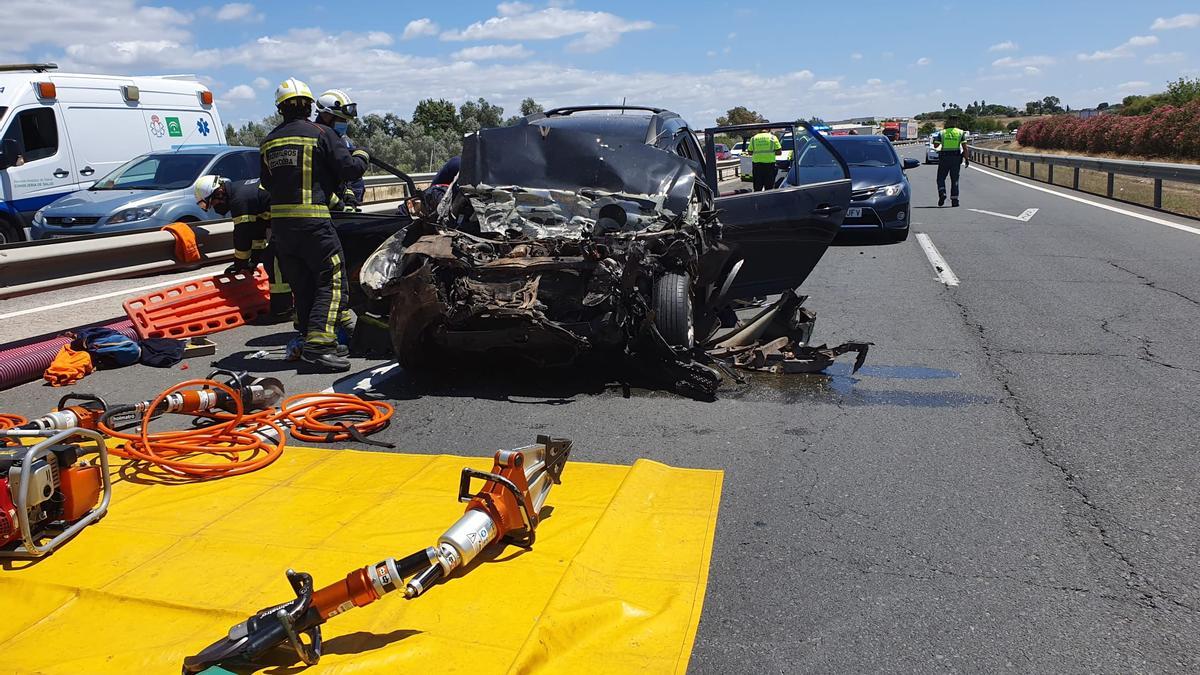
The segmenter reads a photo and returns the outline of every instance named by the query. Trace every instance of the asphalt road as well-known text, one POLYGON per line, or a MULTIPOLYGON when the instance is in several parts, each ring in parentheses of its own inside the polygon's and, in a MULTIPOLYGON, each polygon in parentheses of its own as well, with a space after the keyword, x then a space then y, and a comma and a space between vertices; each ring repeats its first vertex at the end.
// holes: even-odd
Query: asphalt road
MULTIPOLYGON (((964 171, 962 208, 934 208, 933 167, 914 168, 913 231, 927 234, 961 282, 944 286, 915 240, 892 245, 857 236, 831 248, 804 289, 818 314, 817 341, 874 341, 867 367, 852 377, 846 362, 819 376, 763 376, 723 391, 715 403, 698 402, 635 388, 628 398, 595 373, 463 372, 435 384, 413 382, 395 370, 382 377, 378 390, 397 401, 396 421, 383 435, 408 453, 480 453, 530 442, 538 432, 573 438, 575 460, 626 463, 643 456, 674 465, 725 469, 726 476, 705 608, 690 667, 694 673, 919 671, 1193 672, 1200 668, 1200 507, 1196 494, 1200 354, 1193 348, 1200 319, 1199 235, 1034 190, 975 170, 964 171), (971 207, 1012 216, 1038 208, 1027 222, 973 211, 971 207)), ((147 397, 183 377, 201 375, 205 364, 194 362, 187 373, 144 369, 95 373, 76 388, 126 400, 147 397)), ((286 363, 245 357, 287 339, 273 327, 249 327, 217 336, 221 365, 287 373, 286 363)), ((33 384, 0 393, 0 409, 28 414, 44 409, 62 392, 33 384)), ((330 386, 328 375, 287 376, 290 393, 330 386)), ((1125 210, 1184 224, 1197 223, 1117 204, 1125 210)), ((339 382, 346 389, 365 378, 361 372, 339 382)), ((919 145, 901 153, 921 156, 919 145)))

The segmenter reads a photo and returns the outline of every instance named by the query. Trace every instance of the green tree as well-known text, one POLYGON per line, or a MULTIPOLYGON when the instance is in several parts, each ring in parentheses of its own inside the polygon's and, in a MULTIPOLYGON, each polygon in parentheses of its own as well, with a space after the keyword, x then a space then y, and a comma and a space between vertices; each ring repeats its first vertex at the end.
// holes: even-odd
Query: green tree
POLYGON ((484 98, 479 98, 475 101, 468 101, 462 104, 459 109, 460 129, 463 133, 470 133, 483 128, 489 128, 501 126, 504 122, 503 115, 503 108, 489 103, 484 98))
POLYGON ((453 131, 457 132, 461 130, 461 121, 453 103, 444 99, 425 99, 418 102, 412 116, 412 123, 430 132, 453 131))
POLYGON ((1165 94, 1170 103, 1177 106, 1181 106, 1186 104, 1193 100, 1200 99, 1200 78, 1181 78, 1177 80, 1170 82, 1165 94))
POLYGON ((932 122, 926 121, 920 125, 918 130, 918 134, 922 136, 927 136, 931 135, 937 131, 936 125, 932 122))
POLYGON ((1014 120, 1009 122, 1006 128, 1009 131, 1014 131, 1018 130, 1022 122, 1014 120))
POLYGON ((768 121, 767 119, 755 111, 749 109, 744 106, 737 106, 728 110, 726 115, 717 117, 716 121, 718 126, 728 126, 746 124, 762 123, 768 121))
POLYGON ((538 113, 541 113, 545 111, 543 106, 530 97, 526 97, 520 104, 520 111, 522 116, 526 116, 538 113))
POLYGON ((1055 96, 1047 96, 1042 99, 1042 110, 1046 113, 1051 114, 1063 112, 1060 99, 1055 96))

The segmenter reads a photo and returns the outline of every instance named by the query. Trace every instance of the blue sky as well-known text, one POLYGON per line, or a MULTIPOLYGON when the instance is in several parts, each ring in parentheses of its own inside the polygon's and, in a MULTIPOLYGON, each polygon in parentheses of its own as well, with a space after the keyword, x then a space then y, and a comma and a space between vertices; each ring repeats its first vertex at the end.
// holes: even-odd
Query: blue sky
POLYGON ((129 74, 195 73, 215 91, 224 120, 236 123, 269 114, 275 85, 287 75, 304 79, 316 90, 340 86, 354 94, 363 110, 409 116, 417 100, 434 96, 460 102, 481 96, 513 113, 526 95, 548 106, 621 101, 670 107, 701 127, 733 105, 748 105, 772 119, 909 114, 977 100, 1021 106, 1028 100, 1054 94, 1073 107, 1086 107, 1132 94, 1160 91, 1171 78, 1200 75, 1200 5, 1195 2, 1030 2, 984 3, 862 2, 842 12, 839 3, 623 1, 401 3, 305 2, 212 3, 129 0, 7 0, 0 62, 52 60, 65 70, 129 74))

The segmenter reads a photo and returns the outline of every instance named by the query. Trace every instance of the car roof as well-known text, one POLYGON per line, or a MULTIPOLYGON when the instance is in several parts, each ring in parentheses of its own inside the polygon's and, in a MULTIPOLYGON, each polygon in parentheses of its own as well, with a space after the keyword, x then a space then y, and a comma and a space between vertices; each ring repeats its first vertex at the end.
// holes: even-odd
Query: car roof
POLYGON ((852 135, 849 134, 845 135, 830 135, 825 138, 832 140, 857 142, 886 140, 885 136, 877 134, 858 134, 852 135))
POLYGON ((665 128, 689 127, 677 113, 662 109, 627 108, 615 107, 596 110, 585 107, 580 109, 564 108, 548 111, 544 114, 536 114, 526 118, 530 124, 554 128, 562 128, 595 133, 611 139, 652 144, 665 128))
POLYGON ((177 154, 200 155, 216 155, 228 152, 239 152, 258 151, 258 147, 241 146, 219 145, 206 144, 204 145, 184 145, 172 150, 162 150, 146 153, 147 156, 170 155, 177 154))

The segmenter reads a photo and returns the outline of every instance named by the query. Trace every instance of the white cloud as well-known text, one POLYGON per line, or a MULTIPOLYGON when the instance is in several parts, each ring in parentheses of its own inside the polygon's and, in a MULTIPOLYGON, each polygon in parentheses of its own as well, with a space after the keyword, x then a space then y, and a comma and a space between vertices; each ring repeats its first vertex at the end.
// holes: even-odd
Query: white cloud
POLYGON ((437 35, 440 30, 438 24, 429 18, 421 18, 408 22, 402 34, 402 39, 406 40, 420 37, 437 35))
POLYGON ((451 54, 452 59, 458 61, 471 61, 511 59, 524 59, 532 56, 533 52, 527 49, 522 44, 510 45, 502 45, 494 44, 468 47, 457 51, 451 54))
POLYGON ((440 39, 452 41, 495 40, 540 40, 553 39, 576 35, 581 36, 568 44, 568 50, 580 52, 595 52, 614 46, 624 33, 651 29, 654 25, 651 21, 629 20, 607 12, 582 11, 549 7, 544 9, 512 15, 502 15, 472 24, 461 30, 443 32, 440 39))
POLYGON ((19 54, 35 46, 64 48, 71 45, 91 47, 114 42, 147 44, 168 41, 181 43, 191 38, 186 26, 191 22, 191 17, 172 8, 139 6, 134 0, 91 0, 87 2, 77 2, 73 0, 6 0, 4 6, 4 49, 19 54), (153 40, 139 39, 145 36, 153 36, 153 40))
POLYGON ((1047 56, 1030 56, 1026 57, 1003 57, 992 62, 992 67, 1003 68, 1022 68, 1031 66, 1036 67, 1051 65, 1054 63, 1054 58, 1047 56))
POLYGON ((533 7, 529 4, 522 2, 502 2, 497 5, 497 13, 501 16, 514 16, 532 11, 533 7))
POLYGON ((1012 51, 1018 49, 1018 44, 1010 40, 1005 40, 1005 41, 991 45, 988 49, 989 52, 1012 51))
POLYGON ((366 41, 369 46, 390 46, 394 41, 391 35, 385 32, 379 31, 369 31, 366 36, 366 41))
POLYGON ((1173 52, 1152 54, 1145 59, 1144 63, 1148 65, 1157 65, 1181 63, 1186 59, 1186 55, 1182 52, 1177 51, 1173 52))
POLYGON ((270 87, 272 83, 267 79, 263 77, 258 77, 253 80, 252 85, 257 89, 264 89, 270 87))
POLYGON ((88 44, 74 44, 66 46, 65 51, 70 60, 72 69, 94 70, 100 68, 119 66, 143 67, 147 66, 168 67, 182 67, 191 63, 192 50, 173 40, 125 40, 88 44))
POLYGON ((1156 18, 1151 27, 1152 30, 1164 30, 1184 28, 1195 28, 1200 27, 1200 14, 1180 14, 1170 18, 1156 18))
POLYGON ((882 84, 882 80, 878 78, 869 78, 866 83, 870 86, 877 86, 882 84))
POLYGON ((266 17, 261 13, 255 13, 255 5, 244 3, 229 3, 220 7, 215 14, 216 21, 250 21, 257 22, 261 21, 266 17))
POLYGON ((855 52, 850 55, 851 60, 860 60, 863 58, 863 54, 859 52, 855 52))
POLYGON ((233 87, 222 95, 221 99, 229 101, 245 101, 254 100, 256 96, 256 92, 251 86, 244 84, 240 84, 233 87))
POLYGON ((1117 88, 1122 91, 1142 90, 1150 86, 1150 83, 1145 81, 1130 81, 1119 84, 1117 88))
POLYGON ((916 61, 916 65, 920 66, 924 66, 928 65, 932 63, 931 59, 927 57, 921 57, 916 61))
POLYGON ((1157 44, 1158 40, 1157 36, 1133 36, 1129 40, 1110 50, 1098 50, 1091 53, 1083 53, 1077 54, 1077 61, 1102 61, 1132 57, 1134 48, 1157 44))
POLYGON ((1022 71, 1025 75, 1032 76, 1036 76, 1042 73, 1041 69, 1034 66, 1025 66, 1022 71))
POLYGON ((813 91, 828 91, 835 90, 840 88, 840 83, 835 80, 820 80, 815 82, 814 82, 810 88, 813 91))

